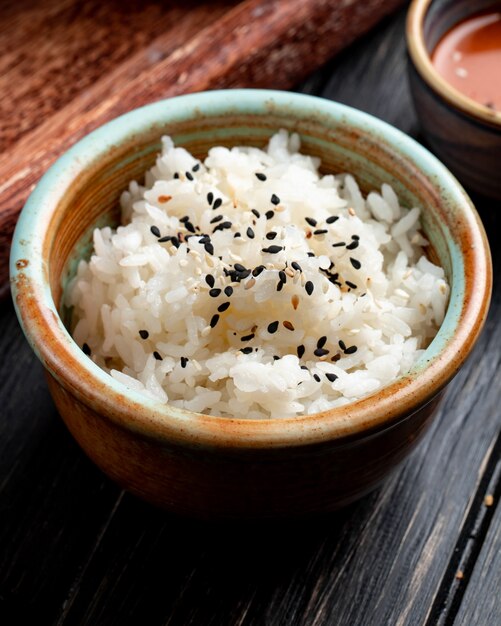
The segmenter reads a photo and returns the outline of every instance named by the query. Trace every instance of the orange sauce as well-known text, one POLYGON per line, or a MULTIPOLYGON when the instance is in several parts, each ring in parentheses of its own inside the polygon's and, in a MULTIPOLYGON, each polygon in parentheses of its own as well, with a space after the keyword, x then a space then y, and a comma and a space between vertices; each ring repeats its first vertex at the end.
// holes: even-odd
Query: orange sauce
POLYGON ((456 25, 444 35, 436 47, 432 55, 432 61, 437 71, 455 88, 470 98, 488 107, 501 111, 501 6, 498 10, 492 10, 474 15, 456 25))

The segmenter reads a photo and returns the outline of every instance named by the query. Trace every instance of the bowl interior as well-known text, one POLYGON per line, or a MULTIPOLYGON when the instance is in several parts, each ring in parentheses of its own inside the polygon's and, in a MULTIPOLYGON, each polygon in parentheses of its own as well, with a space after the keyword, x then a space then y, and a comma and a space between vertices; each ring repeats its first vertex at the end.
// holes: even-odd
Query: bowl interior
POLYGON ((500 0, 477 0, 473 2, 470 0, 433 0, 430 5, 424 19, 423 28, 424 39, 427 50, 430 55, 444 34, 457 24, 472 15, 495 7, 499 9, 501 6, 500 0))

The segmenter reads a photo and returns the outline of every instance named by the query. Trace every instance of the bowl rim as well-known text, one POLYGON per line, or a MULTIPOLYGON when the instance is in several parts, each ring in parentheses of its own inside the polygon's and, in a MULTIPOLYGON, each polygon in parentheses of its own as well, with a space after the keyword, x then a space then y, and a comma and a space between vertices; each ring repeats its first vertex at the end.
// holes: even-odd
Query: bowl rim
POLYGON ((492 285, 492 271, 489 247, 483 226, 469 198, 452 174, 420 144, 387 123, 351 107, 312 96, 281 91, 245 89, 212 91, 180 96, 141 107, 111 121, 84 137, 54 163, 42 178, 28 199, 15 230, 11 254, 11 285, 16 312, 27 339, 50 374, 76 398, 119 426, 164 443, 217 448, 267 448, 300 446, 350 438, 392 426, 398 421, 408 417, 433 399, 458 371, 474 345, 487 315, 492 285), (443 196, 459 208, 465 225, 464 236, 457 249, 460 276, 453 277, 450 303, 455 296, 455 307, 449 306, 446 317, 452 319, 453 330, 447 334, 444 323, 421 361, 420 372, 414 370, 372 395, 352 403, 320 413, 298 417, 256 420, 213 416, 195 413, 150 400, 116 381, 84 354, 63 325, 50 291, 47 263, 44 258, 44 238, 54 209, 75 177, 98 158, 127 138, 147 131, 160 120, 190 119, 204 111, 214 113, 259 111, 262 116, 268 113, 272 110, 291 111, 305 120, 314 115, 320 120, 348 124, 375 136, 426 174, 443 196), (457 287, 463 279, 464 289, 457 287))
POLYGON ((414 66, 424 80, 432 90, 440 95, 446 102, 466 115, 501 129, 501 111, 494 110, 470 98, 455 88, 442 77, 434 67, 427 49, 424 36, 424 22, 429 8, 434 0, 413 0, 407 14, 406 29, 407 48, 414 66))

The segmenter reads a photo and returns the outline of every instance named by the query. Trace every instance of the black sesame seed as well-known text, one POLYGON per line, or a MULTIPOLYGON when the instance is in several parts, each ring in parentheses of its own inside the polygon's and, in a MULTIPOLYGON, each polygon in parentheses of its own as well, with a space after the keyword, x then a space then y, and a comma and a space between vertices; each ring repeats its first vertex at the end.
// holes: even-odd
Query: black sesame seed
POLYGON ((186 178, 191 181, 195 180, 194 179, 193 175, 188 171, 186 171, 185 174, 186 178))
POLYGON ((305 352, 305 348, 304 345, 299 345, 297 348, 297 356, 300 358, 302 358, 305 352))
POLYGON ((340 242, 338 242, 334 244, 332 244, 332 247, 342 247, 346 245, 346 243, 342 241, 340 242))
POLYGON ((311 296, 314 290, 314 285, 311 281, 307 281, 305 284, 305 289, 307 293, 307 294, 311 296))
POLYGON ((327 341, 327 336, 323 336, 319 338, 317 342, 317 348, 323 348, 325 345, 327 341))
POLYGON ((354 240, 358 240, 361 238, 357 235, 352 235, 352 239, 354 240))
POLYGON ((260 214, 258 210, 256 209, 252 209, 251 211, 255 216, 256 218, 260 218, 260 214))
POLYGON ((296 270, 298 271, 302 271, 300 265, 296 262, 295 261, 291 263, 291 267, 296 270))
POLYGON ((315 257, 315 254, 312 252, 308 252, 307 255, 310 259, 311 258, 315 257))
POLYGON ((329 231, 326 229, 318 229, 313 232, 314 235, 322 235, 327 233, 329 231))
POLYGON ((357 346, 353 345, 345 349, 344 352, 346 355, 350 355, 355 353, 357 350, 358 349, 357 346))
POLYGON ((247 238, 254 239, 255 235, 255 234, 252 228, 250 227, 248 227, 246 231, 247 238))
POLYGON ((273 358, 274 361, 280 360, 281 357, 277 355, 274 355, 273 358))
POLYGON ((347 286, 351 288, 352 289, 356 289, 357 287, 357 285, 350 281, 345 281, 347 286))
POLYGON ((246 271, 246 267, 239 263, 235 263, 234 266, 235 270, 236 270, 239 272, 244 272, 246 271))
POLYGON ((210 243, 205 243, 204 248, 207 253, 211 255, 215 254, 214 253, 214 248, 212 244, 210 243))
POLYGON ((326 223, 328 224, 331 224, 338 220, 339 218, 340 217, 336 216, 332 215, 334 216, 330 216, 326 219, 326 223))
POLYGON ((310 226, 315 227, 317 224, 317 220, 316 220, 313 218, 309 217, 305 217, 305 220, 310 226))
POLYGON ((158 227, 154 225, 153 224, 150 228, 151 233, 156 237, 161 237, 161 235, 160 231, 158 227))
POLYGON ((336 374, 332 373, 325 373, 326 378, 331 382, 335 382, 335 379, 336 381, 338 377, 336 374))
POLYGON ((252 270, 252 275, 255 277, 259 276, 262 272, 266 269, 264 265, 259 265, 252 270))
POLYGON ((286 320, 282 322, 284 327, 291 331, 293 331, 295 330, 293 325, 290 321, 286 320))
POLYGON ((219 306, 217 310, 221 313, 225 311, 229 308, 230 304, 229 302, 225 302, 220 305, 219 306))
POLYGON ((149 335, 149 332, 146 330, 139 330, 139 334, 142 339, 144 340, 148 339, 149 335))
POLYGON ((348 250, 352 250, 356 249, 359 245, 359 241, 358 240, 354 240, 353 242, 346 246, 347 251, 348 250))
POLYGON ((179 173, 177 172, 175 172, 173 176, 174 179, 179 179, 179 173))
POLYGON ((231 286, 227 286, 226 288, 225 286, 224 292, 227 297, 230 297, 233 293, 233 288, 231 286))
POLYGON ((267 248, 263 248, 262 251, 263 252, 271 254, 276 254, 285 248, 281 247, 283 246, 273 245, 267 248))
POLYGON ((255 175, 258 180, 263 181, 263 182, 267 180, 267 178, 265 174, 257 172, 255 175))
POLYGON ((198 243, 205 244, 210 242, 210 236, 206 234, 205 234, 201 236, 198 243))
POLYGON ((222 202, 223 202, 221 198, 217 198, 214 202, 212 206, 213 210, 217 210, 222 204, 222 202))
POLYGON ((338 343, 339 347, 344 351, 346 350, 346 345, 343 340, 339 340, 338 343))
POLYGON ((245 279, 246 278, 251 275, 251 271, 250 269, 246 269, 245 271, 238 273, 238 279, 241 280, 245 279))
POLYGON ((189 221, 188 220, 185 224, 185 228, 190 232, 194 234, 196 231, 194 225, 189 221))
POLYGON ((189 360, 187 357, 182 356, 180 360, 182 369, 183 368, 185 368, 189 360))
POLYGON ((192 168, 192 171, 195 172, 197 172, 200 168, 200 163, 195 164, 192 168))
POLYGON ((188 222, 189 221, 189 217, 190 216, 186 215, 181 218, 178 220, 182 223, 188 222))
POLYGON ((221 289, 217 288, 213 288, 209 290, 209 295, 214 298, 219 296, 221 293, 221 289))
POLYGON ((158 351, 154 351, 153 354, 154 358, 159 361, 161 361, 163 360, 161 356, 158 351))
POLYGON ((235 232, 234 234, 234 238, 238 238, 241 237, 241 233, 239 232, 235 232))
POLYGON ((354 268, 354 269, 359 270, 361 267, 361 262, 358 260, 351 257, 350 258, 350 262, 354 268))
POLYGON ((213 230, 213 234, 214 233, 218 231, 222 231, 226 229, 230 229, 232 227, 232 223, 229 221, 225 221, 218 224, 217 225, 213 230))
POLYGON ((223 219, 223 215, 219 214, 221 215, 218 215, 211 220, 210 219, 210 224, 213 224, 218 222, 222 220, 223 219))
POLYGON ((180 246, 180 242, 178 238, 174 236, 171 238, 171 242, 172 244, 175 248, 179 248, 180 246))
POLYGON ((270 201, 272 204, 276 206, 277 205, 280 203, 280 199, 276 194, 272 194, 270 201))
POLYGON ((172 240, 172 236, 165 236, 158 239, 159 244, 160 243, 168 242, 172 240))
POLYGON ((251 334, 241 337, 241 341, 244 342, 252 340, 255 336, 254 332, 253 334, 252 332, 251 334))
POLYGON ((274 240, 276 237, 278 233, 274 231, 273 231, 266 233, 266 239, 269 240, 274 240))
POLYGON ((327 355, 329 352, 329 350, 322 348, 318 348, 314 350, 314 355, 318 357, 321 357, 327 355))
POLYGON ((83 343, 82 347, 82 351, 83 351, 85 355, 90 356, 91 354, 91 350, 88 344, 87 343, 83 343))
POLYGON ((265 216, 267 220, 271 220, 274 216, 275 214, 273 210, 270 210, 265 213, 265 216))
POLYGON ((275 333, 278 329, 279 322, 277 321, 273 321, 275 322, 270 323, 267 328, 267 331, 271 334, 275 333))
POLYGON ((210 288, 214 287, 215 281, 215 279, 213 275, 208 274, 208 275, 205 276, 205 281, 210 288))
POLYGON ((302 365, 301 364, 300 369, 308 371, 308 367, 304 365, 302 365))
POLYGON ((211 319, 210 324, 211 328, 214 328, 217 324, 219 320, 219 314, 214 314, 211 319))
POLYGON ((285 283, 287 279, 287 276, 283 270, 280 270, 279 273, 279 278, 282 283, 285 283))
POLYGON ((280 292, 282 290, 285 283, 284 283, 280 281, 277 283, 276 290, 278 292, 280 292))
POLYGON ((314 378, 316 382, 320 382, 321 380, 318 374, 314 373, 316 374, 313 374, 313 378, 314 378))
POLYGON ((242 348, 239 350, 244 354, 250 354, 253 350, 253 348, 249 346, 248 347, 242 348))
POLYGON ((214 197, 212 192, 209 192, 207 195, 207 201, 209 205, 213 205, 212 204, 214 197))

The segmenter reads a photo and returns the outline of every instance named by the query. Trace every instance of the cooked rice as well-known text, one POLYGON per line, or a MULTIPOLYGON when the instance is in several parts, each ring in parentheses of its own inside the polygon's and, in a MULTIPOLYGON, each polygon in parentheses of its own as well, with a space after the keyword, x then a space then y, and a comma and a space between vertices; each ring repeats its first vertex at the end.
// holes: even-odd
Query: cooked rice
POLYGON ((354 401, 374 392, 408 372, 430 342, 444 318, 449 290, 443 270, 430 262, 423 253, 427 242, 419 231, 420 208, 405 209, 388 183, 364 198, 352 174, 321 176, 318 159, 299 153, 299 136, 281 131, 272 137, 266 149, 213 147, 203 163, 164 136, 162 153, 145 177, 145 187, 133 181, 121 197, 124 226, 94 230, 94 252, 89 262, 81 261, 67 298, 73 308, 73 337, 89 356, 116 380, 154 400, 196 412, 244 418, 276 418, 315 413, 354 401))

